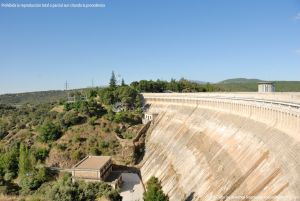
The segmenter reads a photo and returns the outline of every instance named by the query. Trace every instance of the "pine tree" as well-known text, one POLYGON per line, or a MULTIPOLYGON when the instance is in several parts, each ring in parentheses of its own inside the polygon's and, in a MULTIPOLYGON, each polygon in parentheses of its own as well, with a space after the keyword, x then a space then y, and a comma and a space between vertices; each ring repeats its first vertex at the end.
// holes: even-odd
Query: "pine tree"
POLYGON ((27 146, 22 143, 20 146, 19 164, 19 176, 22 177, 27 175, 25 174, 28 174, 31 169, 31 164, 29 156, 29 152, 27 146))
POLYGON ((122 79, 121 86, 125 86, 125 82, 123 78, 122 79))
POLYGON ((143 199, 144 197, 144 201, 169 201, 169 199, 167 195, 166 196, 162 190, 162 187, 160 182, 159 181, 156 177, 152 177, 148 180, 147 185, 147 190, 144 194, 143 199))
POLYGON ((111 88, 115 88, 117 83, 116 84, 116 79, 114 71, 112 71, 112 74, 110 80, 109 85, 111 88))

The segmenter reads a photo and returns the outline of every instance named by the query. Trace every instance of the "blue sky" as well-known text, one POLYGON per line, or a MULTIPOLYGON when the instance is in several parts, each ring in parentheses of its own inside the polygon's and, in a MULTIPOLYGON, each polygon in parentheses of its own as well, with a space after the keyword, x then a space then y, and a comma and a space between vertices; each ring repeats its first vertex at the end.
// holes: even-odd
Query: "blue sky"
MULTIPOLYGON (((230 78, 242 77, 269 80, 299 80, 300 76, 300 0, 149 0, 76 0, 70 1, 49 0, 53 3, 61 2, 74 3, 104 3, 106 8, 83 9, 53 9, 29 8, 25 9, 7 8, 0 8, 0 94, 5 93, 57 89, 63 89, 64 83, 67 79, 71 88, 76 88, 90 86, 93 78, 95 85, 107 85, 112 70, 124 77, 126 82, 143 79, 165 79, 185 77, 189 79, 215 82, 230 78)), ((0 3, 42 3, 42 0, 22 1, 0 0, 0 3)))

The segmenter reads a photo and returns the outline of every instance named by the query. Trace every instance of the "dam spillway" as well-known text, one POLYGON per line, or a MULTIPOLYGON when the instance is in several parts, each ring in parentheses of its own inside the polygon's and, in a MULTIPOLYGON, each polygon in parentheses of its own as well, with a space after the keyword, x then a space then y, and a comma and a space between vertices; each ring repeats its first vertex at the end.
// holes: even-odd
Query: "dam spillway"
POLYGON ((141 174, 145 182, 152 176, 156 176, 161 180, 164 192, 168 194, 171 201, 184 200, 300 200, 300 93, 188 93, 184 94, 172 93, 143 93, 145 102, 150 105, 149 113, 159 113, 150 129, 147 138, 144 158, 141 164, 141 174))

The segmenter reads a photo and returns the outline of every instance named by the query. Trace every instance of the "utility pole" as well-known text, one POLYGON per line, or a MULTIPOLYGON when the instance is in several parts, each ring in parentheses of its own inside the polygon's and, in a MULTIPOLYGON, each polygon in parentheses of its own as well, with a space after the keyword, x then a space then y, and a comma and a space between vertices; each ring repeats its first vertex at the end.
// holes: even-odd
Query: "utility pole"
POLYGON ((65 91, 67 91, 69 86, 68 81, 66 81, 65 84, 65 91))

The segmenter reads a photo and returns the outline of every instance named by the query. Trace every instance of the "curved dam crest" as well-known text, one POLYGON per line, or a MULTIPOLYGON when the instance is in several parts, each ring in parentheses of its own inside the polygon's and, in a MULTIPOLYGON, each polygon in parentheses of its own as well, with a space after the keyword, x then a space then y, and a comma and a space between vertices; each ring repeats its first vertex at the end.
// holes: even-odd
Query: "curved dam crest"
POLYGON ((272 93, 268 94, 248 93, 209 93, 179 94, 175 93, 155 94, 143 94, 146 103, 151 104, 149 113, 159 113, 147 137, 145 156, 141 164, 141 174, 145 182, 152 176, 156 176, 161 180, 164 192, 168 194, 171 200, 281 200, 300 200, 300 93, 272 93))

